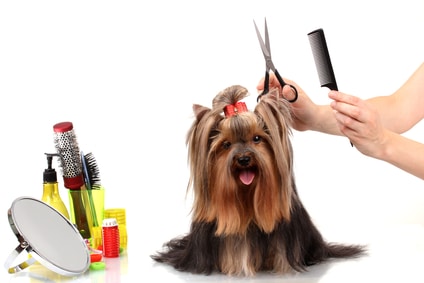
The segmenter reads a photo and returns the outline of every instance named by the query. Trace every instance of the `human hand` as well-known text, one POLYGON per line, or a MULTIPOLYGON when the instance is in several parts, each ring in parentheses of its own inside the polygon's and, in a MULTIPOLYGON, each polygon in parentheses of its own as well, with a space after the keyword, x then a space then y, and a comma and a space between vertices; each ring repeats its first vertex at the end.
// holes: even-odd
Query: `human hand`
POLYGON ((328 96, 333 100, 330 105, 335 112, 335 118, 341 132, 350 139, 351 143, 362 153, 368 156, 379 158, 384 154, 385 145, 389 135, 389 131, 383 127, 379 114, 371 105, 364 100, 354 96, 345 94, 337 91, 330 91, 328 96))
MULTIPOLYGON (((290 104, 293 115, 293 128, 299 131, 303 131, 313 129, 312 124, 317 121, 315 114, 319 112, 316 111, 317 105, 314 104, 299 85, 298 85, 293 81, 284 78, 284 81, 288 84, 293 85, 297 89, 298 93, 298 97, 296 101, 290 104)), ((269 89, 278 89, 279 93, 288 100, 294 99, 293 92, 290 86, 286 85, 282 88, 277 79, 274 73, 271 72, 269 75, 269 89)), ((265 78, 263 76, 256 87, 259 94, 264 90, 264 82, 265 78)))

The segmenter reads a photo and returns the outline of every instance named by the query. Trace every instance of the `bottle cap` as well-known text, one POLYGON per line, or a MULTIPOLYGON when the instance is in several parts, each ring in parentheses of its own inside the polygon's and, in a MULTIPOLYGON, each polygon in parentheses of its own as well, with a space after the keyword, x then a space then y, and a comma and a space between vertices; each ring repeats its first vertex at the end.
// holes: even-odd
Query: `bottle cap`
POLYGON ((114 218, 107 218, 103 220, 102 225, 104 227, 111 227, 118 226, 117 220, 114 218))
POLYGON ((44 170, 43 177, 43 182, 50 183, 58 182, 57 181, 57 174, 55 169, 53 168, 52 167, 52 160, 53 156, 58 156, 58 154, 55 154, 45 153, 47 157, 48 168, 44 170))

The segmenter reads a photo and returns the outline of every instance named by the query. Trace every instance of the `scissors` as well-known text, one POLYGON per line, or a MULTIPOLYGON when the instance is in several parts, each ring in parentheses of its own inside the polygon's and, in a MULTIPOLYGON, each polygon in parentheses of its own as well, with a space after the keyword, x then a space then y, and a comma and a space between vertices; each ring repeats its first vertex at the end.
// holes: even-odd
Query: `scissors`
POLYGON ((298 97, 298 92, 295 86, 285 83, 285 82, 275 67, 272 61, 270 47, 268 32, 267 23, 265 18, 265 44, 254 20, 255 27, 258 38, 266 63, 266 69, 263 92, 258 96, 257 100, 259 101, 261 97, 269 92, 269 74, 270 70, 272 70, 282 88, 285 84, 286 85, 290 86, 294 96, 294 98, 289 100, 290 99, 285 98, 288 102, 292 103, 296 101, 298 97))

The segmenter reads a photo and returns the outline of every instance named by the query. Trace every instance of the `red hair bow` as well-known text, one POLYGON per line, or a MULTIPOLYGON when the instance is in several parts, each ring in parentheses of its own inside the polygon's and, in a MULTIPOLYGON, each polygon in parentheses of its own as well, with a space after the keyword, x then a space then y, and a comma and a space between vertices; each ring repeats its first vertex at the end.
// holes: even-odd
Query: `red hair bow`
POLYGON ((231 104, 224 107, 224 113, 226 118, 233 116, 237 114, 237 113, 246 112, 248 111, 245 103, 243 102, 236 102, 235 104, 231 104))

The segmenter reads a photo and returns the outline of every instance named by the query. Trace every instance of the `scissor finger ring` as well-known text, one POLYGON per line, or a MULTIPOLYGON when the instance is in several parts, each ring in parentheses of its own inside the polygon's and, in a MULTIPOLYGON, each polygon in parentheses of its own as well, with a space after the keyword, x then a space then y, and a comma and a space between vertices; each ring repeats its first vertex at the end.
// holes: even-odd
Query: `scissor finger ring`
POLYGON ((293 99, 289 99, 285 98, 288 102, 292 103, 296 101, 298 97, 298 92, 295 86, 294 86, 290 84, 286 84, 292 89, 294 96, 294 98, 293 99))

